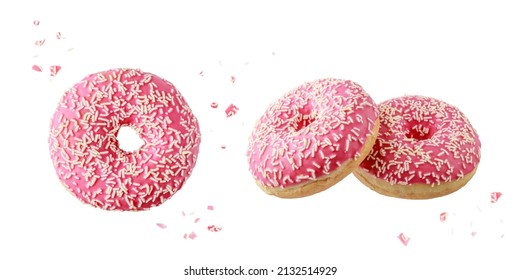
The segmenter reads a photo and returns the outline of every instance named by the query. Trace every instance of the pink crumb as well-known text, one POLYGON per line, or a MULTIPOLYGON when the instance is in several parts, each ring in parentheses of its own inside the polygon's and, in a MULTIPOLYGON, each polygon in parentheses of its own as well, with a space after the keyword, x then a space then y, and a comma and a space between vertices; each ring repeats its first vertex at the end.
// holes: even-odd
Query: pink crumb
POLYGON ((194 223, 198 223, 200 219, 201 218, 196 218, 194 221, 194 223))
POLYGON ((231 76, 231 82, 234 83, 235 83, 236 79, 236 77, 235 76, 231 76))
POLYGON ((226 149, 226 146, 225 145, 221 145, 221 149, 226 149))
POLYGON ((187 236, 191 239, 193 240, 198 236, 193 232, 192 232, 187 236))
POLYGON ((61 32, 57 32, 56 34, 56 38, 58 39, 62 39, 62 37, 61 32))
POLYGON ((32 68, 32 70, 39 72, 42 72, 42 68, 41 67, 37 65, 33 65, 32 68))
POLYGON ((493 192, 490 194, 491 198, 491 203, 496 203, 498 200, 502 195, 502 193, 500 192, 493 192))
POLYGON ((39 26, 40 22, 39 20, 34 20, 33 23, 35 26, 39 26))
POLYGON ((211 225, 207 227, 208 229, 208 231, 213 232, 217 232, 221 231, 222 228, 215 225, 211 225))
POLYGON ((167 227, 165 224, 161 223, 156 223, 157 226, 162 229, 166 229, 167 227))
POLYGON ((43 39, 35 41, 35 45, 37 46, 41 46, 45 43, 45 39, 43 39))
POLYGON ((204 76, 204 71, 200 71, 199 74, 201 77, 204 76))
POLYGON ((410 238, 403 233, 401 233, 398 235, 398 239, 402 242, 403 245, 407 246, 409 242, 410 238))
POLYGON ((56 76, 61 69, 62 67, 58 65, 52 65, 54 66, 50 66, 50 76, 56 76))
POLYGON ((448 215, 448 213, 446 212, 442 212, 440 215, 440 221, 444 223, 445 222, 446 222, 448 215))
POLYGON ((214 210, 214 206, 210 205, 208 205, 207 208, 207 210, 211 210, 210 211, 214 210))
POLYGON ((235 115, 239 109, 234 104, 230 104, 226 110, 225 111, 227 117, 229 117, 235 115))
POLYGON ((214 102, 212 102, 210 106, 212 107, 210 108, 218 108, 218 103, 214 102))
POLYGON ((472 238, 473 236, 474 238, 477 234, 477 232, 473 231, 471 233, 472 238))
POLYGON ((186 239, 187 239, 187 233, 184 233, 184 234, 183 238, 186 239))

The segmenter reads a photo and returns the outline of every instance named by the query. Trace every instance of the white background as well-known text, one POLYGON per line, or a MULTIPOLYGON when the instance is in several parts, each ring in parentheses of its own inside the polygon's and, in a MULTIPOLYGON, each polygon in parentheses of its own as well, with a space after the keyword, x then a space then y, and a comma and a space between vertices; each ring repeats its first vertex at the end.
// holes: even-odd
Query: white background
POLYGON ((513 1, 363 1, 293 1, 140 1, 37 1, 0 4, 1 157, 0 206, 0 279, 247 279, 243 277, 191 277, 182 275, 187 266, 267 268, 274 271, 279 266, 338 266, 338 274, 327 277, 259 275, 250 279, 446 279, 465 278, 519 279, 520 273, 515 266, 519 250, 518 141, 516 96, 520 93, 519 11, 513 1), (271 102, 302 82, 324 77, 349 78, 361 84, 377 103, 404 94, 419 94, 439 98, 462 109, 482 138, 482 161, 474 178, 461 190, 444 198, 422 201, 409 201, 384 197, 368 189, 351 176, 325 192, 304 199, 286 200, 268 196, 256 187, 247 169, 245 150, 253 124, 271 102), (106 212, 81 204, 59 185, 47 150, 48 123, 63 91, 88 74, 116 67, 137 67, 167 78, 179 88, 199 119, 202 133, 201 155, 192 175, 181 191, 161 207, 138 213, 106 212), (231 102, 240 109, 236 115, 226 119, 224 111, 231 102), (57 63, 63 67, 56 77, 50 77, 48 67, 57 63), (499 191, 504 194, 495 205, 490 203, 489 193, 499 191), (402 231, 412 239, 406 247, 397 238, 402 231), (222 227, 222 231, 213 234, 204 228, 212 223, 222 227), (447 223, 438 221, 441 212, 449 212, 447 223), (185 240, 182 235, 194 231, 199 237, 185 240), (33 63, 45 68, 42 73, 31 70, 33 63), (43 46, 35 47, 35 40, 47 38, 43 46), (210 102, 218 102, 219 108, 211 109, 210 102), (205 210, 208 205, 214 205, 215 211, 205 210), (58 31, 65 39, 54 39, 58 31), (32 25, 35 19, 41 20, 39 26, 32 25), (166 224, 165 230, 155 224, 166 224))

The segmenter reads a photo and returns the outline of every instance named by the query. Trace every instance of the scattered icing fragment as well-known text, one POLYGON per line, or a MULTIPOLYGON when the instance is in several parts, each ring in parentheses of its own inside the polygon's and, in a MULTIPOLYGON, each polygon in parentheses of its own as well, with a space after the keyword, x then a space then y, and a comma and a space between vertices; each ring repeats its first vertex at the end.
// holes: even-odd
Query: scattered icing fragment
POLYGON ((162 229, 166 229, 167 227, 165 224, 161 223, 156 223, 157 226, 162 229))
POLYGON ((472 237, 475 237, 477 233, 478 232, 472 231, 471 234, 472 237))
POLYGON ((402 243, 404 246, 407 246, 409 242, 410 238, 403 233, 401 233, 398 236, 398 238, 402 243))
POLYGON ((226 146, 225 145, 221 145, 221 149, 226 149, 226 146))
POLYGON ((235 83, 236 79, 236 77, 235 76, 231 76, 231 82, 234 83, 235 83))
POLYGON ((448 213, 446 212, 442 212, 440 215, 440 221, 444 223, 445 222, 446 222, 448 215, 448 213))
POLYGON ((210 106, 212 107, 210 108, 218 108, 218 103, 214 102, 212 102, 210 106))
POLYGON ((208 229, 208 231, 213 232, 217 232, 221 231, 222 228, 215 225, 211 225, 207 227, 208 229))
POLYGON ((204 76, 204 71, 200 71, 199 74, 201 77, 204 76))
POLYGON ((61 69, 61 66, 57 65, 53 65, 51 66, 50 67, 50 76, 56 76, 61 69))
POLYGON ((39 20, 34 20, 33 23, 35 26, 39 26, 40 22, 39 20))
POLYGON ((36 46, 41 46, 45 43, 45 39, 40 39, 42 40, 36 40, 35 43, 36 46))
POLYGON ((39 72, 42 72, 42 68, 41 67, 37 65, 33 65, 32 68, 32 70, 39 72))
POLYGON ((229 105, 227 109, 225 111, 227 117, 228 117, 232 116, 236 114, 238 110, 238 106, 237 108, 234 104, 230 104, 232 105, 229 105))
POLYGON ((502 193, 500 192, 493 192, 490 194, 491 198, 491 203, 496 203, 498 200, 502 195, 502 193))
MULTIPOLYGON (((184 239, 189 239, 194 240, 192 239, 198 238, 196 239, 204 238, 205 235, 199 236, 195 233, 199 230, 206 228, 210 232, 219 232, 222 228, 214 224, 211 218, 211 213, 204 213, 204 211, 201 215, 199 210, 191 212, 186 212, 182 211, 183 216, 188 217, 188 220, 183 219, 187 222, 186 224, 187 228, 183 229, 184 235, 184 239), (203 215, 206 214, 206 216, 203 215)), ((210 204, 205 205, 206 211, 214 211, 215 207, 210 204)))
POLYGON ((61 32, 57 32, 56 34, 56 38, 58 39, 62 39, 62 37, 61 32))

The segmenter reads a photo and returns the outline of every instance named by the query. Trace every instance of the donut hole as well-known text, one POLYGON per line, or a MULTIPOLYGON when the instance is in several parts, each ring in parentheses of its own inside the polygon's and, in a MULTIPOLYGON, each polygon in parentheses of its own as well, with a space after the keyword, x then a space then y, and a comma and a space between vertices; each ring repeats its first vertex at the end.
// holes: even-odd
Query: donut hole
POLYGON ((297 119, 297 120, 294 126, 295 130, 295 131, 299 131, 302 129, 303 129, 308 126, 316 120, 311 116, 309 115, 304 115, 297 119))
POLYGON ((133 152, 140 149, 144 144, 144 142, 139 135, 135 129, 129 126, 125 125, 123 125, 119 130, 117 134, 117 140, 119 144, 119 148, 127 152, 133 152))
POLYGON ((293 127, 294 127, 295 131, 299 131, 303 129, 308 126, 315 121, 315 119, 312 113, 314 107, 311 101, 309 100, 304 106, 298 109, 298 117, 297 117, 293 127))
POLYGON ((434 128, 435 127, 431 124, 427 122, 411 121, 409 124, 405 133, 405 136, 410 139, 414 139, 420 141, 429 139, 435 133, 434 128))

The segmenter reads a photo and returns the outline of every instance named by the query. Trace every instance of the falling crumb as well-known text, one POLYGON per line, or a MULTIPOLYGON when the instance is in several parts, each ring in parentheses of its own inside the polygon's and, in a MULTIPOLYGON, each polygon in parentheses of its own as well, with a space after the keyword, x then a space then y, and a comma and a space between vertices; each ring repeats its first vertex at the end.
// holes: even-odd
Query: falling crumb
POLYGON ((202 78, 204 75, 204 71, 200 71, 199 74, 202 78))
POLYGON ((473 231, 471 233, 472 238, 473 236, 474 238, 477 234, 477 232, 473 231))
POLYGON ((221 145, 221 149, 226 149, 226 146, 225 145, 221 145))
POLYGON ((274 52, 272 52, 272 56, 276 56, 277 54, 274 52))
POLYGON ((40 22, 39 20, 34 20, 33 23, 35 26, 39 26, 40 22))
POLYGON ((218 103, 214 102, 212 102, 210 106, 212 107, 210 108, 218 108, 218 103))
POLYGON ((493 192, 490 194, 491 198, 491 203, 496 203, 498 200, 502 195, 502 193, 500 192, 493 192))
POLYGON ((188 237, 187 233, 184 233, 184 234, 183 238, 186 239, 187 239, 187 235, 188 237))
POLYGON ((32 68, 32 70, 39 72, 42 72, 42 68, 41 67, 37 65, 33 65, 32 68))
POLYGON ((194 233, 196 232, 192 232, 187 236, 191 239, 193 240, 198 236, 194 233))
POLYGON ((208 205, 207 208, 207 210, 213 211, 214 210, 214 206, 210 205, 208 205))
POLYGON ((200 219, 201 218, 196 218, 194 221, 194 223, 198 223, 200 219))
POLYGON ((162 229, 166 229, 167 227, 165 224, 161 223, 156 223, 157 226, 162 229))
POLYGON ((62 37, 61 32, 57 32, 56 34, 56 38, 58 39, 62 39, 62 37))
POLYGON ((446 212, 442 212, 440 215, 440 221, 444 223, 445 222, 446 222, 448 215, 448 213, 446 212))
POLYGON ((208 231, 213 232, 217 232, 221 231, 222 228, 215 225, 211 225, 207 227, 208 229, 208 231))
POLYGON ((43 39, 35 41, 35 45, 37 46, 41 46, 45 43, 45 39, 43 39))
POLYGON ((191 212, 190 215, 191 216, 195 214, 195 212, 191 212))
POLYGON ((398 235, 398 239, 401 241, 404 246, 407 246, 409 242, 410 238, 403 233, 402 233, 398 235))
POLYGON ((235 83, 236 79, 236 77, 235 76, 231 76, 231 82, 234 83, 235 83))
POLYGON ((239 109, 234 104, 230 104, 232 105, 229 105, 227 109, 225 111, 227 117, 229 117, 235 115, 239 109))
POLYGON ((57 65, 52 65, 54 66, 50 66, 50 76, 56 76, 61 69, 61 66, 57 65))
POLYGON ((66 50, 68 51, 65 52, 69 52, 73 50, 75 48, 72 47, 66 50))
POLYGON ((182 216, 186 216, 186 214, 183 210, 181 213, 182 213, 182 216))

